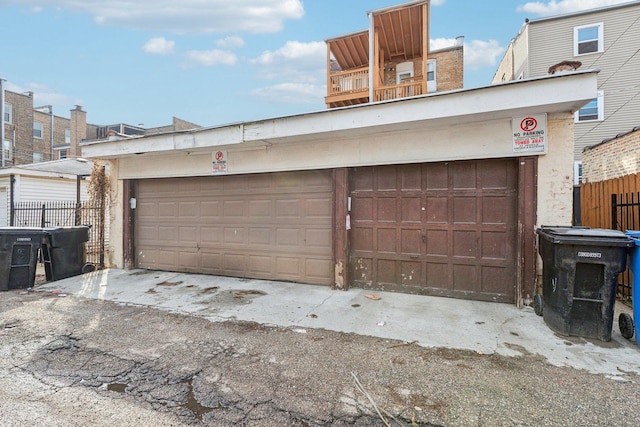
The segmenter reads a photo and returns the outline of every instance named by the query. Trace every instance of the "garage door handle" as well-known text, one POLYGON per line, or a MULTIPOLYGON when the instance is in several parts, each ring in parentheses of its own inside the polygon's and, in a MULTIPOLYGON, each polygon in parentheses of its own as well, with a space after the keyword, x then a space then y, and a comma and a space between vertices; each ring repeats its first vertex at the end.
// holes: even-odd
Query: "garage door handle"
POLYGON ((424 231, 421 236, 422 237, 422 241, 425 242, 426 242, 426 234, 424 231))

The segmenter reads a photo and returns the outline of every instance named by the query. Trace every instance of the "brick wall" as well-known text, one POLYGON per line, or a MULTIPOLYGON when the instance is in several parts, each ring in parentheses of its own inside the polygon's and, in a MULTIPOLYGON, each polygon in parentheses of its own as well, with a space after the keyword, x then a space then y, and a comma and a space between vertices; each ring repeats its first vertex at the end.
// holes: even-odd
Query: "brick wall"
POLYGON ((42 135, 40 138, 33 136, 33 146, 32 159, 30 163, 36 159, 38 153, 43 161, 49 160, 49 155, 51 144, 51 115, 47 112, 35 110, 33 115, 34 121, 42 122, 42 135))
POLYGON ((437 91, 439 92, 463 88, 463 73, 464 69, 463 50, 463 46, 456 46, 454 48, 435 52, 430 55, 429 59, 436 59, 436 71, 437 91))
POLYGON ((12 142, 12 158, 5 158, 5 166, 9 166, 32 163, 33 141, 33 119, 34 115, 33 108, 33 93, 21 94, 5 91, 5 102, 11 104, 13 116, 12 123, 5 123, 5 139, 12 142))
POLYGON ((591 147, 585 148, 582 154, 582 172, 583 182, 587 183, 592 182, 599 182, 617 178, 640 172, 640 128, 636 128, 636 130, 591 147))
MULTIPOLYGON (((432 59, 436 60, 436 71, 437 91, 439 92, 463 88, 463 73, 464 69, 463 50, 463 46, 457 46, 447 49, 445 49, 430 53, 428 59, 432 59)), ((396 68, 398 64, 406 61, 405 60, 385 63, 384 82, 384 86, 392 86, 396 84, 396 68)), ((409 61, 413 62, 414 76, 422 75, 422 58, 415 58, 409 61)))

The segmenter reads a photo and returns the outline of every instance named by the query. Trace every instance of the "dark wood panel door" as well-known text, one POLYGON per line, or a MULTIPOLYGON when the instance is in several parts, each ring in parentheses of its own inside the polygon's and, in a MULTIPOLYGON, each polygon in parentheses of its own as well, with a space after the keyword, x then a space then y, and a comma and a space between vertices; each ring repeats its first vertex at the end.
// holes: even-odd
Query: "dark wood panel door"
POLYGON ((513 302, 515 297, 516 274, 517 200, 517 161, 501 160, 490 160, 368 167, 354 169, 351 174, 350 195, 352 202, 350 240, 350 275, 352 285, 367 288, 505 302, 513 302))

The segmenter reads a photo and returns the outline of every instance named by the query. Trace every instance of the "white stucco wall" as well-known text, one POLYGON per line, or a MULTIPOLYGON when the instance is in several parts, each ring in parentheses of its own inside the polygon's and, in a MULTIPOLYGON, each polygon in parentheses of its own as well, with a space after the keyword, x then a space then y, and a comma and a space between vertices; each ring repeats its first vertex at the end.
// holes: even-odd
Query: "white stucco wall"
POLYGON ((288 117, 131 139, 89 142, 83 146, 83 156, 98 159, 112 159, 111 250, 112 264, 121 267, 123 263, 123 212, 129 202, 122 196, 123 180, 169 177, 208 176, 212 174, 212 155, 218 150, 226 150, 228 174, 239 174, 392 164, 398 164, 513 157, 529 154, 514 153, 512 120, 532 115, 547 114, 547 153, 539 155, 537 185, 537 225, 570 225, 572 216, 573 178, 573 113, 597 94, 597 69, 500 84, 477 89, 454 91, 399 101, 312 113, 288 117))
MULTIPOLYGON (((355 136, 338 140, 322 139, 311 142, 291 142, 247 150, 228 150, 229 174, 238 174, 381 164, 394 164, 432 162, 472 159, 516 157, 513 148, 511 118, 456 126, 425 127, 408 131, 396 131, 361 137, 355 136)), ((538 168, 537 225, 570 225, 572 216, 573 162, 573 116, 569 112, 552 114, 547 117, 548 153, 538 157, 538 168)), ((110 264, 119 267, 123 266, 123 212, 128 201, 123 198, 123 179, 138 179, 179 176, 211 176, 212 152, 188 154, 184 152, 164 155, 153 154, 122 158, 112 161, 110 264)))
POLYGON ((547 125, 549 135, 548 148, 548 154, 538 157, 538 176, 537 227, 544 225, 557 225, 570 226, 572 222, 573 204, 573 153, 574 147, 573 124, 573 117, 571 113, 549 115, 547 125))

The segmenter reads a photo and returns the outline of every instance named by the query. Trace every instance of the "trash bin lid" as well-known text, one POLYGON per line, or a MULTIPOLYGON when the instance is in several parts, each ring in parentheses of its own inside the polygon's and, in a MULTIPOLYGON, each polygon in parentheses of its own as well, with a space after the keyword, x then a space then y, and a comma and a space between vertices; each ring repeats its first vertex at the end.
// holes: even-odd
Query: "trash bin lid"
POLYGON ((616 246, 631 246, 633 242, 626 234, 618 230, 602 229, 596 229, 585 227, 543 227, 536 232, 554 243, 584 244, 593 245, 616 246))
POLYGON ((42 233, 43 229, 41 228, 29 227, 0 227, 0 234, 12 234, 35 233, 42 233))
POLYGON ((628 236, 632 239, 636 246, 640 246, 640 231, 632 230, 626 230, 624 234, 628 236))

